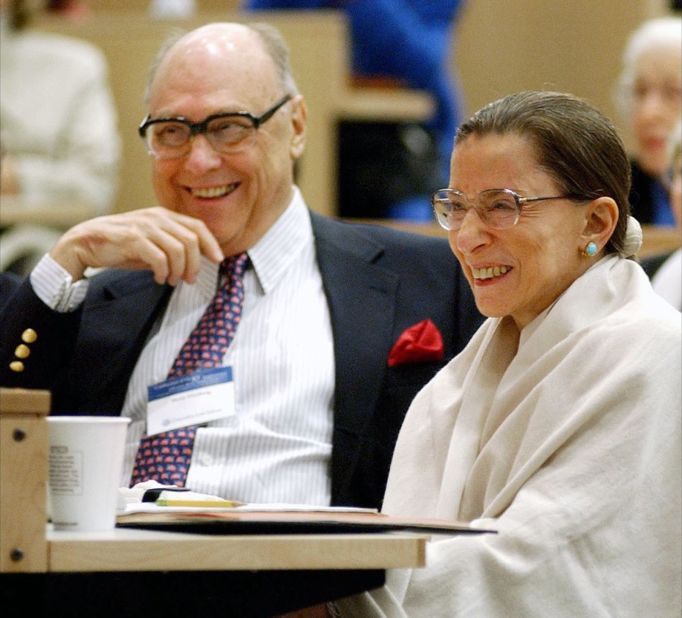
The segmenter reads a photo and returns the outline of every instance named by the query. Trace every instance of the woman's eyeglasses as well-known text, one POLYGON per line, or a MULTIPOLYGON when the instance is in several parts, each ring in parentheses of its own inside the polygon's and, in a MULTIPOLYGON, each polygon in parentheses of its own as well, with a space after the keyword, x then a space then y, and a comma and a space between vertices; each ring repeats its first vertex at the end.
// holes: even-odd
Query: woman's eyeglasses
POLYGON ((459 230, 467 213, 471 208, 475 209, 480 219, 487 225, 495 229, 504 229, 513 227, 518 221, 523 207, 527 203, 559 199, 568 199, 580 201, 592 199, 572 194, 557 196, 524 197, 509 189, 490 189, 482 191, 478 194, 475 201, 470 200, 465 194, 454 189, 441 189, 432 194, 432 204, 437 221, 446 230, 459 230))

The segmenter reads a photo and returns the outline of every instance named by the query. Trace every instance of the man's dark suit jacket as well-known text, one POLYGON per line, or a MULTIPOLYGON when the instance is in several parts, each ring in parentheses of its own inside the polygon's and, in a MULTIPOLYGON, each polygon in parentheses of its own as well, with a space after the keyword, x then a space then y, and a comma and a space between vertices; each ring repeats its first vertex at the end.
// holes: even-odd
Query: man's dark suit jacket
MULTIPOLYGON (((330 310, 334 341, 336 375, 332 463, 332 504, 380 507, 396 437, 408 407, 416 393, 448 360, 461 350, 482 321, 467 283, 445 239, 412 235, 377 226, 350 225, 311 213, 317 257, 330 310), (444 339, 445 357, 443 361, 386 366, 391 347, 405 329, 428 317, 436 324, 444 339)), ((73 313, 61 314, 50 310, 35 296, 28 280, 20 285, 0 314, 0 385, 52 390, 52 413, 120 415, 130 376, 151 329, 165 309, 172 287, 156 284, 149 271, 108 270, 93 277, 83 306, 73 313), (38 334, 22 373, 9 370, 22 334, 29 327, 38 334)))

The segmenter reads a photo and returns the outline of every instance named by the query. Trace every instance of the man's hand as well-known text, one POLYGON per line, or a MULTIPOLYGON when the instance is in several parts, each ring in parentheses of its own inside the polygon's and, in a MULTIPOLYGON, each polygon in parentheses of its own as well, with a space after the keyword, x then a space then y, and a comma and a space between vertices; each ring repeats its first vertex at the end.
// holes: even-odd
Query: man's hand
POLYGON ((192 283, 198 274, 201 254, 218 264, 224 257, 216 239, 201 220, 177 213, 162 207, 153 207, 114 215, 98 217, 78 224, 65 233, 50 252, 51 257, 69 272, 75 281, 82 278, 86 268, 111 267, 153 270, 155 281, 174 285, 183 280, 192 283))

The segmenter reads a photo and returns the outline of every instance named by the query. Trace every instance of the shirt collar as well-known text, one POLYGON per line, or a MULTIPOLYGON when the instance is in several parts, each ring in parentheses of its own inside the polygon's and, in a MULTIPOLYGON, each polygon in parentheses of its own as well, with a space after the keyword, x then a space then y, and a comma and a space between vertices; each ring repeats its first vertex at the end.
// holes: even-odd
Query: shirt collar
POLYGON ((294 186, 291 202, 287 208, 260 240, 247 251, 259 282, 265 294, 272 290, 302 252, 312 244, 313 240, 312 226, 306 205, 298 188, 294 186))
MULTIPOLYGON (((291 200, 286 209, 259 241, 247 251, 251 264, 260 285, 266 294, 272 290, 304 249, 311 245, 313 238, 312 226, 306 205, 298 188, 294 186, 291 200)), ((202 256, 200 269, 196 282, 202 298, 212 298, 217 287, 218 266, 202 256)))

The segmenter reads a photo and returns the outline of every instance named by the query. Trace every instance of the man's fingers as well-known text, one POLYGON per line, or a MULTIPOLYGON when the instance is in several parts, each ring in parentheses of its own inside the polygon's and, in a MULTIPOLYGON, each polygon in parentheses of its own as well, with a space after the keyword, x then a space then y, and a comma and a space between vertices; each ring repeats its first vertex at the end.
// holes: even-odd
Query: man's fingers
POLYGON ((218 242, 202 221, 159 207, 96 218, 78 225, 67 232, 57 244, 51 253, 52 257, 72 274, 75 279, 81 278, 86 267, 107 267, 148 268, 154 272, 155 280, 161 283, 168 282, 174 285, 181 280, 193 282, 198 274, 202 255, 214 262, 220 262, 223 258, 218 242))
POLYGON ((215 263, 219 263, 223 260, 224 256, 217 240, 202 220, 177 213, 172 213, 177 217, 183 225, 195 232, 199 243, 199 250, 201 255, 205 255, 207 258, 215 263))

